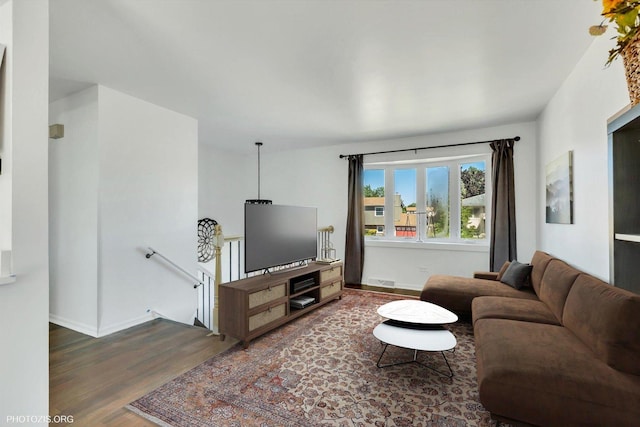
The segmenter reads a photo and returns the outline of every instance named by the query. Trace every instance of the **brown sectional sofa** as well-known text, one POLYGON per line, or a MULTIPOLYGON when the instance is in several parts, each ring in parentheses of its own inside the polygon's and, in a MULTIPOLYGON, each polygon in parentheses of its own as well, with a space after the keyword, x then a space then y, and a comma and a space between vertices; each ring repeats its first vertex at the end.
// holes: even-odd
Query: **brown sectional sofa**
MULTIPOLYGON (((424 286, 420 299, 436 303, 461 314, 471 313, 474 328, 480 401, 495 419, 540 426, 640 426, 640 296, 605 283, 539 250, 531 261, 530 289, 517 290, 496 280, 484 278, 465 278, 440 275, 431 277, 424 286)), ((496 277, 485 273, 479 277, 496 277)))

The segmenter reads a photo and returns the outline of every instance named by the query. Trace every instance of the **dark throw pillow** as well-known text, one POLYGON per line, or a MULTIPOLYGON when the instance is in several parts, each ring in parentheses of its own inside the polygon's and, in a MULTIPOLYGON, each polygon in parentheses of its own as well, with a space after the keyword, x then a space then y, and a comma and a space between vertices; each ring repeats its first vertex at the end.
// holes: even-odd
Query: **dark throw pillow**
POLYGON ((524 264, 514 260, 510 264, 502 276, 500 281, 518 290, 522 288, 527 285, 527 281, 532 269, 532 266, 528 264, 524 264))

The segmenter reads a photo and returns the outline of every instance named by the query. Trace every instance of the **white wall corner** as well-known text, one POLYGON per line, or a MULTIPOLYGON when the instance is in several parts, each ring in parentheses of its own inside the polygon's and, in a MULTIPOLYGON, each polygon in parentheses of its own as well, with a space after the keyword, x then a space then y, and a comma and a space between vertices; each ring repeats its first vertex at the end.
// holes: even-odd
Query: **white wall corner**
POLYGON ((93 325, 86 324, 61 317, 50 313, 49 317, 49 321, 54 324, 73 330, 80 333, 94 337, 98 337, 98 332, 97 328, 93 325))
POLYGON ((104 337, 111 334, 133 327, 157 318, 157 316, 155 316, 153 311, 149 311, 144 314, 138 317, 129 319, 124 321, 105 326, 99 326, 96 337, 104 337))

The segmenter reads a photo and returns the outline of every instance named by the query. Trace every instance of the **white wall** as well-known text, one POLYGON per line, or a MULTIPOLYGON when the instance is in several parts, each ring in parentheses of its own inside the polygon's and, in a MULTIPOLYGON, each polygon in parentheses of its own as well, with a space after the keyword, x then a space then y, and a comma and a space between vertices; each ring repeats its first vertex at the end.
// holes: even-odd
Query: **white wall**
POLYGON ((99 143, 98 136, 98 86, 93 86, 79 93, 52 103, 49 110, 50 124, 59 123, 65 124, 65 135, 63 139, 49 140, 50 167, 49 171, 50 241, 50 318, 55 322, 96 337, 98 333, 98 178, 99 173, 98 162, 99 143))
MULTIPOLYGON (((338 155, 373 151, 439 145, 507 138, 518 135, 523 139, 516 143, 514 154, 517 193, 516 200, 518 244, 518 259, 529 261, 536 248, 536 204, 535 195, 537 174, 535 165, 537 137, 535 123, 529 122, 505 126, 383 141, 271 153, 264 149, 262 157, 262 196, 278 204, 289 204, 318 206, 318 226, 333 225, 336 230, 332 237, 339 258, 344 258, 344 250, 347 208, 347 162, 338 155)), ((476 270, 488 270, 488 249, 460 251, 445 251, 433 245, 431 249, 421 249, 375 244, 367 244, 366 249, 363 283, 369 283, 375 278, 395 281, 397 287, 420 290, 430 274, 453 274, 469 276, 476 270)), ((428 155, 443 155, 457 150, 447 149, 434 153, 429 151, 428 155)), ((491 151, 488 145, 479 146, 475 150, 491 151)), ((418 152, 422 156, 427 152, 418 152)))
POLYGON ((197 295, 191 280, 165 264, 157 257, 147 260, 143 255, 145 248, 151 246, 195 275, 197 258, 198 175, 198 137, 196 120, 101 86, 99 90, 100 138, 99 265, 100 334, 104 335, 133 325, 148 319, 147 309, 154 310, 174 320, 192 323, 197 303, 197 295))
MULTIPOLYGON (((7 250, 11 249, 12 224, 11 209, 12 185, 11 172, 12 168, 11 157, 11 124, 12 88, 11 83, 12 79, 11 52, 5 53, 5 59, 0 70, 0 103, 0 142, 0 159, 2 159, 2 169, 0 173, 0 250, 7 250)), ((11 50, 12 28, 11 16, 12 12, 12 3, 0 4, 0 44, 8 45, 11 50)))
MULTIPOLYGON (((7 45, 2 101, 3 114, 0 124, 2 131, 2 145, 11 157, 3 157, 3 173, 0 177, 4 184, 0 194, 0 209, 5 217, 10 210, 10 231, 5 221, 0 228, 3 244, 8 241, 7 232, 11 235, 10 240, 13 253, 13 268, 18 281, 0 287, 0 340, 2 347, 0 358, 0 421, 4 423, 8 415, 23 415, 44 416, 48 415, 48 254, 47 137, 49 30, 48 0, 18 1, 5 0, 0 3, 0 43, 7 45), (9 203, 6 192, 8 181, 11 188, 11 198, 9 203)), ((29 425, 47 425, 34 422, 29 425)))
MULTIPOLYGON (((257 150, 255 157, 230 152, 216 148, 209 143, 205 143, 201 141, 199 146, 198 161, 198 219, 209 218, 216 220, 221 226, 225 238, 243 236, 244 232, 244 200, 257 198, 257 150)), ((221 275, 223 281, 236 280, 244 275, 243 252, 242 242, 234 241, 227 243, 222 252, 221 275)), ((215 270, 216 259, 212 260, 206 263, 199 264, 203 270, 213 277, 215 270)))
POLYGON ((537 197, 540 248, 563 259, 579 268, 605 280, 609 280, 608 185, 607 119, 629 104, 624 73, 620 59, 616 60, 609 69, 604 67, 608 52, 614 46, 609 33, 596 39, 539 117, 539 162, 538 167, 539 181, 537 197), (574 225, 545 224, 545 165, 569 150, 573 150, 574 225))
POLYGON ((52 256, 52 290, 51 321, 94 336, 102 336, 150 320, 155 312, 181 322, 192 323, 197 303, 197 294, 192 281, 157 257, 145 258, 149 245, 185 269, 196 275, 196 229, 198 214, 198 165, 197 120, 101 86, 96 86, 52 104, 51 121, 65 125, 65 138, 52 142, 51 161, 52 221, 51 248, 59 253, 52 256))
POLYGON ((318 148, 270 153, 265 149, 262 156, 262 187, 261 194, 263 198, 272 200, 274 204, 318 207, 318 214, 317 221, 318 227, 333 225, 335 230, 331 238, 339 258, 344 258, 344 239, 346 228, 347 204, 347 162, 339 157, 341 146, 335 146, 326 148, 318 148))
POLYGON ((199 147, 198 166, 199 182, 198 186, 199 192, 199 219, 208 217, 217 221, 222 226, 224 235, 242 235, 244 231, 243 208, 245 200, 257 198, 257 150, 255 157, 226 152, 218 149, 206 143, 201 143, 199 147))

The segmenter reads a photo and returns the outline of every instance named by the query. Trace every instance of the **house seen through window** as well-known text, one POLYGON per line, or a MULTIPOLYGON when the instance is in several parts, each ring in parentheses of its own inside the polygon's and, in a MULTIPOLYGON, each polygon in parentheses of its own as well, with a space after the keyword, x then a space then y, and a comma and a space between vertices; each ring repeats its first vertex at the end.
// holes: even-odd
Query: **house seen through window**
POLYGON ((470 242, 487 240, 487 209, 486 204, 490 198, 487 192, 489 190, 487 168, 490 163, 487 155, 480 156, 468 156, 456 159, 431 159, 409 164, 402 162, 380 163, 365 165, 364 176, 364 207, 365 237, 381 240, 448 241, 470 242))

